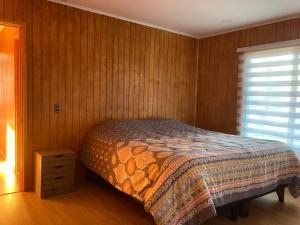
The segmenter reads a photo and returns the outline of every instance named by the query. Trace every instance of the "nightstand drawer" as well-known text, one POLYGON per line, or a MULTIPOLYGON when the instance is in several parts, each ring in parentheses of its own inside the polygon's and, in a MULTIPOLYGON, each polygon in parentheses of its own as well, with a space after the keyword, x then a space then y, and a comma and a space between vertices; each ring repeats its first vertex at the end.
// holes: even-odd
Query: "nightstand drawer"
POLYGON ((73 162, 71 162, 67 164, 63 163, 62 163, 55 165, 45 165, 42 170, 42 176, 44 177, 50 175, 59 175, 72 174, 75 166, 73 162))
POLYGON ((42 190, 41 194, 41 198, 51 197, 52 196, 64 194, 71 193, 69 192, 73 191, 73 187, 71 186, 63 186, 65 187, 51 188, 42 190))
POLYGON ((61 176, 54 175, 43 177, 42 182, 43 189, 55 188, 67 186, 72 182, 73 178, 70 174, 66 175, 59 175, 61 176))
POLYGON ((74 155, 68 154, 58 154, 56 155, 43 157, 43 167, 52 166, 57 166, 62 165, 69 164, 73 163, 74 159, 74 155))
POLYGON ((54 195, 56 195, 65 194, 70 192, 74 190, 71 190, 74 188, 70 186, 66 186, 64 187, 60 187, 52 189, 54 190, 54 195))

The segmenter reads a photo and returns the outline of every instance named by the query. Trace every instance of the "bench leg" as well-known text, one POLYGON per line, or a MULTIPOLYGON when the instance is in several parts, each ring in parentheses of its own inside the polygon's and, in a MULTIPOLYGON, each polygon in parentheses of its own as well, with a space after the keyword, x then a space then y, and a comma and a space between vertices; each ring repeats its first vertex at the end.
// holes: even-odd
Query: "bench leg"
POLYGON ((284 193, 284 189, 285 188, 281 187, 277 189, 276 192, 280 203, 284 203, 285 199, 284 193))

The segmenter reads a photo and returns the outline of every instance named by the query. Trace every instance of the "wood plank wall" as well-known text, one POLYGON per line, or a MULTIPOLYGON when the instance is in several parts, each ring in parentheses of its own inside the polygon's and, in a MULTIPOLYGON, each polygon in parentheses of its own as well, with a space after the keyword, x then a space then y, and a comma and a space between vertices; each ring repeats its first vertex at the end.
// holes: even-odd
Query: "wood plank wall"
POLYGON ((236 119, 237 97, 237 76, 238 74, 237 48, 290 40, 300 38, 300 18, 287 21, 281 22, 243 30, 222 35, 215 36, 199 40, 198 65, 197 105, 196 122, 196 126, 211 130, 234 134, 236 133, 236 119))
POLYGON ((196 88, 197 40, 172 33, 96 14, 49 2, 45 0, 0 0, 0 18, 26 23, 27 54, 28 122, 28 148, 25 161, 25 183, 28 188, 32 186, 32 156, 34 150, 41 149, 65 147, 79 150, 83 137, 89 129, 103 119, 142 118, 174 118, 192 124, 194 120, 196 88), (54 113, 54 103, 61 103, 62 110, 60 114, 54 113))

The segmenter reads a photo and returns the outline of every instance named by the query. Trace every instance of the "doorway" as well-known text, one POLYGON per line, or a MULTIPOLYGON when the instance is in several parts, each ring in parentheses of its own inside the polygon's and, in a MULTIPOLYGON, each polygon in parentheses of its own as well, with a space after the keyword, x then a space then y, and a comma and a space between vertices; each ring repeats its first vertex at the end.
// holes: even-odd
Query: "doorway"
POLYGON ((22 31, 20 26, 13 26, 15 25, 0 22, 0 195, 7 194, 20 191, 21 180, 20 180, 19 157, 19 150, 23 151, 20 145, 23 138, 22 132, 23 128, 22 122, 23 100, 22 96, 23 91, 22 78, 22 31))

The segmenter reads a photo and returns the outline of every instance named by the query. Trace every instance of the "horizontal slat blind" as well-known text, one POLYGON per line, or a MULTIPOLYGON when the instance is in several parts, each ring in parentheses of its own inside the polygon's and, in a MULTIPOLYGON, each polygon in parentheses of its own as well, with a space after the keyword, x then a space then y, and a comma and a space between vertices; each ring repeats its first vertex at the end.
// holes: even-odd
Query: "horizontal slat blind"
POLYGON ((287 144, 295 150, 300 150, 300 45, 294 47, 284 48, 261 51, 254 52, 240 53, 239 59, 238 98, 238 130, 240 134, 249 137, 278 140, 287 144))

